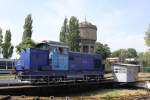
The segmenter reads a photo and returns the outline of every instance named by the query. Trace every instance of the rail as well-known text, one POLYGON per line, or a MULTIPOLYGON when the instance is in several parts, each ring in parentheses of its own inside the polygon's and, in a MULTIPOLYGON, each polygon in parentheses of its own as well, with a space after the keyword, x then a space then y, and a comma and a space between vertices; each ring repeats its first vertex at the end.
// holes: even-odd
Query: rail
MULTIPOLYGON (((18 77, 14 77, 16 76, 9 78, 0 78, 0 89, 16 88, 37 87, 55 87, 59 86, 57 87, 62 86, 75 86, 75 85, 77 86, 84 85, 82 86, 87 85, 91 85, 96 84, 94 85, 98 84, 96 85, 101 84, 102 86, 103 82, 105 84, 112 84, 113 82, 114 81, 105 79, 97 80, 93 80, 95 79, 87 80, 80 79, 76 80, 71 79, 69 80, 63 80, 59 78, 56 80, 51 80, 51 76, 49 76, 43 75, 43 78, 44 76, 47 80, 40 79, 38 78, 36 79, 34 78, 39 76, 37 75, 23 75, 22 79, 18 77), (25 78, 23 77, 29 77, 25 80, 22 80, 25 78)), ((41 75, 40 77, 42 77, 41 75)))
POLYGON ((99 79, 89 79, 91 80, 83 79, 79 78, 81 79, 67 79, 67 80, 64 78, 60 76, 54 77, 56 76, 42 75, 38 76, 40 75, 23 75, 18 79, 23 80, 20 82, 25 83, 27 83, 31 85, 49 85, 47 86, 52 85, 58 85, 63 84, 61 85, 73 84, 86 83, 86 82, 90 84, 91 83, 96 83, 108 81, 112 81, 113 80, 99 79))
POLYGON ((150 94, 146 94, 148 95, 138 95, 128 96, 114 97, 108 97, 110 96, 104 97, 98 97, 84 96, 80 96, 72 97, 68 96, 60 97, 51 96, 47 97, 33 96, 27 96, 23 95, 19 96, 10 96, 8 95, 4 96, 0 96, 0 99, 5 100, 11 100, 9 99, 16 100, 149 100, 150 98, 150 94))

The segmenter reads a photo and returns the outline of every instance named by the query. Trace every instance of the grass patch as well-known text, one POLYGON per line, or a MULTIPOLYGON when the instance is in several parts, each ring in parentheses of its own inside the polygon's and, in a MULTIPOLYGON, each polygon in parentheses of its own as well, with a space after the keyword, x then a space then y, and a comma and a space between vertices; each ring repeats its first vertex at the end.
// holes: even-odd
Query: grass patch
POLYGON ((143 73, 139 72, 141 73, 138 73, 138 80, 143 81, 141 80, 146 80, 144 81, 148 80, 147 81, 150 80, 150 73, 145 73, 147 72, 143 73))
POLYGON ((98 97, 114 97, 127 96, 143 95, 146 95, 148 92, 146 90, 142 89, 133 89, 135 90, 129 89, 106 89, 102 91, 99 91, 91 96, 98 97))
POLYGON ((0 78, 11 78, 15 77, 15 74, 0 74, 0 78))

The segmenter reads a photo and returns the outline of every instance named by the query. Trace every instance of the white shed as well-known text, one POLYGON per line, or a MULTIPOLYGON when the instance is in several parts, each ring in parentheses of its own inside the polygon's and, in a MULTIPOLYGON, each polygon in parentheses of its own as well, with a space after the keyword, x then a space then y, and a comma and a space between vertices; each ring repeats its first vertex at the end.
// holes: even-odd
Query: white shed
POLYGON ((138 70, 140 66, 139 65, 129 64, 115 64, 113 65, 112 66, 112 70, 113 74, 112 72, 114 80, 114 81, 119 82, 133 82, 137 81, 138 77, 138 70))

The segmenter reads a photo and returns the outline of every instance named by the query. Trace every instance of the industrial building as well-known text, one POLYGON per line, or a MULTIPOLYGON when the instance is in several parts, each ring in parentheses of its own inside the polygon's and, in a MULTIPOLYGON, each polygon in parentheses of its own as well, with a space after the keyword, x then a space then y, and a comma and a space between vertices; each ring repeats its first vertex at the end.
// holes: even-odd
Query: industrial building
POLYGON ((80 52, 90 53, 94 53, 95 49, 95 43, 97 39, 97 27, 89 22, 87 22, 86 20, 83 22, 79 23, 80 38, 80 52))

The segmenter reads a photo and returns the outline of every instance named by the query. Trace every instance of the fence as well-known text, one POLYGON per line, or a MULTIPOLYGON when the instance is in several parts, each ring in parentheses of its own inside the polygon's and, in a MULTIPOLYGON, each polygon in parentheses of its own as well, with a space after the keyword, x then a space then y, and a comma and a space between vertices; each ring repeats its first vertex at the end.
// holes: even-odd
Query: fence
POLYGON ((15 70, 15 64, 16 60, 14 59, 4 59, 0 58, 0 74, 3 73, 3 74, 6 73, 4 74, 9 73, 13 73, 15 70))
POLYGON ((140 72, 150 72, 150 65, 148 66, 141 66, 140 68, 140 72))

